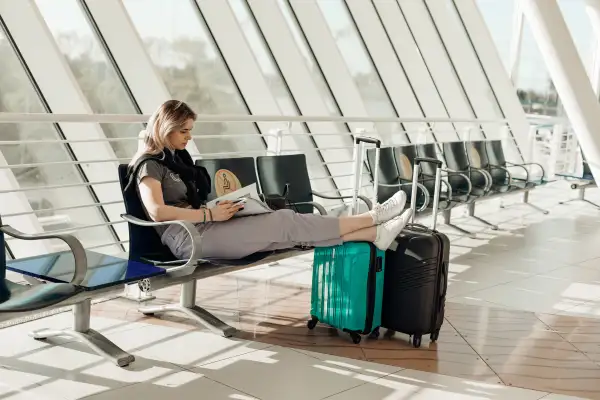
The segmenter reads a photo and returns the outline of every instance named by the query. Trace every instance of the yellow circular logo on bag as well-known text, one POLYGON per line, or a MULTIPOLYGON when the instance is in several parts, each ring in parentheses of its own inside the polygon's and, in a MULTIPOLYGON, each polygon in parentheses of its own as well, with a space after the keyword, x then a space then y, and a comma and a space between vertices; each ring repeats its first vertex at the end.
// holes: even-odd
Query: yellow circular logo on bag
POLYGON ((413 171, 412 169, 412 165, 409 159, 405 154, 401 154, 398 159, 399 169, 400 169, 401 177, 405 179, 411 179, 412 181, 412 175, 413 171))
POLYGON ((215 174, 214 178, 216 195, 219 197, 227 194, 233 192, 242 188, 241 184, 239 180, 234 173, 226 169, 219 169, 215 174))
POLYGON ((481 159, 479 153, 475 147, 473 146, 471 146, 471 150, 470 154, 472 166, 476 168, 481 168, 481 159))

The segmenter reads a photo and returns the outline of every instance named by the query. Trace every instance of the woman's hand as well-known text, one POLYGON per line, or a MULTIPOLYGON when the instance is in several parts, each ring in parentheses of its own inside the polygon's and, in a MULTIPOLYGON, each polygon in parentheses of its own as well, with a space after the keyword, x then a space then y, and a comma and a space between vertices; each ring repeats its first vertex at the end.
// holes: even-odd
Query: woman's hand
POLYGON ((225 200, 220 202, 214 207, 210 209, 212 213, 212 221, 225 221, 231 219, 235 213, 244 208, 244 205, 240 203, 236 204, 229 200, 225 200))

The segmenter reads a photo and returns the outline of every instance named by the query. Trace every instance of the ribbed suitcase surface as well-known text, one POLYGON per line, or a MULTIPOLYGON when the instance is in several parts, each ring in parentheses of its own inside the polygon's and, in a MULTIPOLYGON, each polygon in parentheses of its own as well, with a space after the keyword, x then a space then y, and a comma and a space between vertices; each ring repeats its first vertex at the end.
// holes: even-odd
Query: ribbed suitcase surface
POLYGON ((362 242, 349 242, 338 246, 315 249, 314 258, 311 305, 312 327, 318 321, 355 334, 351 336, 355 342, 360 341, 356 334, 368 334, 381 325, 381 314, 383 287, 385 252, 377 249, 372 243, 362 242))
POLYGON ((395 251, 390 251, 386 253, 387 260, 385 278, 382 323, 382 327, 414 336, 413 340, 414 346, 419 348, 422 334, 432 334, 432 340, 437 340, 444 316, 445 300, 447 284, 450 243, 446 235, 425 228, 412 230, 409 226, 397 239, 398 247, 395 251))

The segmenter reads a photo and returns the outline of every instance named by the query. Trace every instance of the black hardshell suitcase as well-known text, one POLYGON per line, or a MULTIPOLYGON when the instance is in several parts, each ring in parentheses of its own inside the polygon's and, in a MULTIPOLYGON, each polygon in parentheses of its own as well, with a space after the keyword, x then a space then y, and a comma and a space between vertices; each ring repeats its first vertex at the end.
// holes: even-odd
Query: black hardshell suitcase
POLYGON ((414 347, 420 347, 422 335, 430 334, 431 341, 437 341, 444 319, 445 299, 447 288, 450 242, 446 235, 436 231, 436 219, 439 202, 442 164, 439 160, 427 158, 416 158, 413 172, 413 185, 411 204, 413 208, 413 223, 407 226, 397 239, 398 248, 386 251, 386 262, 382 311, 382 326, 388 329, 386 336, 390 337, 396 332, 412 335, 414 347), (435 190, 432 213, 433 221, 431 229, 422 225, 414 224, 414 218, 416 202, 416 192, 420 166, 423 161, 436 164, 435 190))

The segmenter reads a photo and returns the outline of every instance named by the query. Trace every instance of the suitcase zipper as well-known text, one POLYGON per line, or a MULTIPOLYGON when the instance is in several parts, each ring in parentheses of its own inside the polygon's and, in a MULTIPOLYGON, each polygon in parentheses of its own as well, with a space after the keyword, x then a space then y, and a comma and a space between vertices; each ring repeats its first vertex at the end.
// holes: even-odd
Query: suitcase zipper
POLYGON ((436 285, 434 307, 434 311, 432 314, 432 318, 430 328, 428 333, 433 333, 436 329, 437 322, 438 318, 438 314, 440 309, 441 289, 441 279, 444 274, 445 268, 445 262, 443 261, 444 253, 443 245, 443 241, 435 231, 433 234, 436 238, 438 242, 438 261, 442 261, 442 266, 437 268, 436 281, 436 285))
POLYGON ((370 249, 370 262, 368 278, 367 293, 367 314, 364 328, 362 334, 368 334, 372 331, 372 327, 375 311, 376 293, 377 279, 376 274, 383 269, 383 261, 381 257, 377 257, 377 249, 373 243, 369 243, 370 249))

